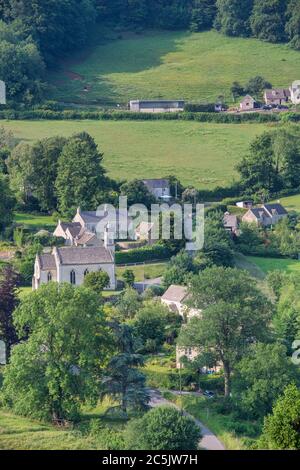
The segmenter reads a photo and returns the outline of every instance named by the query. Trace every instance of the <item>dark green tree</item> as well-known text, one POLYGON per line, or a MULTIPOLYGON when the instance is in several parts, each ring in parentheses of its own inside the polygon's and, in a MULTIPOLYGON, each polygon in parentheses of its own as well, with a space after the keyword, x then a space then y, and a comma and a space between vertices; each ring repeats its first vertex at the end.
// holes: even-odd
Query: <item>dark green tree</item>
POLYGON ((127 269, 123 272, 122 276, 123 280, 124 281, 126 286, 131 287, 134 285, 135 280, 135 276, 133 271, 129 269, 127 269))
POLYGON ((287 20, 285 28, 286 33, 288 38, 290 42, 291 47, 298 50, 300 49, 300 0, 290 0, 288 4, 287 13, 287 20))
POLYGON ((292 382, 296 377, 296 368, 291 362, 290 357, 287 356, 287 349, 282 344, 266 344, 258 343, 251 347, 247 356, 242 359, 236 366, 233 381, 233 397, 240 408, 251 417, 258 418, 262 418, 268 413, 272 412, 272 406, 275 401, 283 392, 286 386, 292 382))
POLYGON ((0 269, 0 338, 4 341, 6 348, 6 360, 9 361, 12 346, 18 342, 18 337, 13 322, 13 313, 19 303, 18 292, 18 288, 20 281, 18 273, 16 273, 11 265, 7 265, 0 269))
POLYGON ((126 416, 129 410, 140 411, 147 409, 150 398, 146 388, 146 380, 144 375, 140 370, 144 363, 144 359, 142 355, 136 353, 134 343, 134 341, 131 328, 127 325, 114 322, 110 324, 114 337, 116 353, 110 360, 107 367, 104 378, 102 382, 104 387, 103 395, 108 395, 112 397, 120 403, 118 406, 126 416))
POLYGON ((69 419, 77 419, 80 412, 80 406, 87 401, 96 403, 101 389, 101 375, 104 365, 107 361, 111 345, 111 336, 105 322, 97 295, 84 287, 75 288, 68 284, 49 283, 30 295, 25 296, 14 315, 14 322, 19 338, 28 337, 27 341, 24 341, 13 348, 9 365, 5 368, 2 396, 5 405, 12 408, 16 413, 42 419, 62 420, 69 419))
POLYGON ((286 388, 282 397, 280 397, 273 408, 273 412, 265 420, 261 442, 262 447, 277 450, 300 450, 300 432, 299 428, 300 416, 300 391, 293 383, 286 388))
POLYGON ((102 271, 97 271, 99 272, 93 272, 87 273, 84 279, 84 286, 91 289, 92 290, 98 294, 101 295, 104 289, 108 287, 110 284, 110 278, 108 274, 106 272, 102 271))
POLYGON ((250 32, 250 25, 249 20, 251 13, 253 5, 253 0, 216 0, 217 10, 217 14, 215 22, 216 29, 227 35, 232 36, 249 36, 250 32))
POLYGON ((258 289, 253 279, 244 271, 236 269, 219 267, 214 267, 207 269, 192 279, 190 290, 191 298, 190 305, 202 311, 202 316, 192 318, 189 322, 181 331, 178 342, 181 347, 197 347, 200 353, 213 351, 223 367, 225 382, 225 397, 230 396, 231 388, 231 376, 236 364, 247 352, 249 345, 253 342, 267 339, 269 332, 268 328, 272 310, 269 301, 258 289))
POLYGON ((0 195, 1 193, 0 202, 0 234, 2 234, 11 226, 13 219, 13 210, 16 202, 13 194, 9 186, 9 182, 7 177, 0 173, 0 195))
POLYGON ((271 42, 280 42, 285 40, 285 17, 287 4, 287 0, 254 0, 253 10, 250 22, 251 22, 251 28, 253 33, 257 38, 271 42))
POLYGON ((190 29, 195 32, 204 30, 209 29, 212 27, 217 11, 216 6, 216 0, 194 0, 192 8, 191 17, 191 22, 190 29))
POLYGON ((108 181, 105 175, 105 171, 102 165, 103 155, 100 153, 94 140, 89 134, 84 132, 75 135, 69 139, 58 159, 57 178, 55 183, 57 194, 59 210, 65 217, 72 217, 76 211, 77 206, 87 210, 92 210, 96 208, 101 201, 101 194, 108 186, 108 181))
POLYGON ((148 208, 153 204, 157 202, 154 196, 150 193, 148 189, 142 181, 138 180, 134 180, 123 184, 120 189, 122 196, 126 196, 128 201, 128 206, 135 204, 144 204, 148 208))

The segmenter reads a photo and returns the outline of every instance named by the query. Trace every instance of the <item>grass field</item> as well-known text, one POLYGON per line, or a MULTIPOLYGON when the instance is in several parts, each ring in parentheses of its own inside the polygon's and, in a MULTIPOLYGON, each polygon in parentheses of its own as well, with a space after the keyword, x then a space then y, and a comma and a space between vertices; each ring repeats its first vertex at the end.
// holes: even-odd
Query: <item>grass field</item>
POLYGON ((69 136, 76 132, 87 131, 94 137, 104 155, 104 164, 110 176, 119 180, 138 178, 156 178, 174 174, 186 185, 194 185, 199 188, 212 188, 219 185, 226 185, 231 182, 236 175, 234 167, 247 150, 250 143, 256 136, 268 128, 265 124, 223 124, 164 121, 137 122, 129 121, 110 122, 96 121, 2 121, 0 125, 12 130, 16 137, 29 143, 39 139, 56 135, 69 136))
POLYGON ((38 215, 31 214, 25 213, 15 213, 14 219, 16 223, 21 224, 27 226, 31 228, 35 228, 37 229, 42 228, 51 230, 51 229, 55 228, 56 225, 52 216, 38 215))
POLYGON ((294 195, 286 197, 280 198, 280 203, 289 211, 293 211, 300 212, 300 194, 296 194, 298 195, 294 195))
POLYGON ((123 33, 121 39, 103 41, 99 32, 95 31, 93 42, 88 48, 61 65, 59 69, 50 75, 50 81, 57 89, 54 97, 66 102, 112 104, 125 104, 131 99, 161 98, 168 99, 181 99, 206 102, 213 102, 221 94, 231 101, 230 88, 233 81, 247 82, 254 75, 262 75, 275 86, 287 86, 300 76, 300 54, 285 45, 271 44, 254 39, 232 38, 224 36, 214 31, 200 33, 151 31, 141 34, 123 33))
POLYGON ((300 261, 296 260, 288 259, 283 259, 267 258, 259 257, 247 256, 247 260, 256 265, 266 274, 272 271, 277 270, 285 271, 288 273, 300 273, 300 261))
POLYGON ((133 271, 135 276, 135 281, 140 282, 146 279, 152 279, 157 278, 163 276, 166 269, 167 263, 156 263, 154 264, 149 264, 133 266, 125 267, 117 267, 117 275, 119 279, 122 279, 122 275, 125 270, 128 269, 133 271))

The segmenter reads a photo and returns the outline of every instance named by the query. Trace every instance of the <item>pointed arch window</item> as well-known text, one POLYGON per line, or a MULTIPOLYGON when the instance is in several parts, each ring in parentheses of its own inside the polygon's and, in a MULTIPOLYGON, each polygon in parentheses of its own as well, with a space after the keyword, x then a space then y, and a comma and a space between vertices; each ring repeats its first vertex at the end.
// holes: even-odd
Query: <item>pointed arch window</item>
POLYGON ((88 273, 89 275, 89 271, 87 268, 84 272, 84 278, 88 273))
POLYGON ((70 273, 70 283, 73 285, 77 284, 76 283, 76 274, 74 270, 73 269, 70 273))
POLYGON ((52 281, 52 273, 50 272, 48 272, 47 277, 47 281, 50 282, 52 281))

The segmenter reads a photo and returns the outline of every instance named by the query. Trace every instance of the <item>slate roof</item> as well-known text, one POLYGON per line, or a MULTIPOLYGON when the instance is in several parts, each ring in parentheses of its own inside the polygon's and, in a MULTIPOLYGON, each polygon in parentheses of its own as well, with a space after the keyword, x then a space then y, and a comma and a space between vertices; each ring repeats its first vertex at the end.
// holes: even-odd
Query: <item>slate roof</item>
POLYGON ((68 228, 70 232, 72 236, 72 237, 76 237, 80 232, 82 227, 81 228, 81 224, 77 222, 73 222, 69 223, 61 222, 61 226, 65 233, 68 228))
POLYGON ((288 213, 284 207, 279 203, 276 203, 272 204, 264 204, 264 208, 272 215, 275 211, 278 215, 287 215, 288 213))
POLYGON ((156 108, 167 108, 165 109, 174 108, 180 108, 184 107, 186 101, 182 100, 133 100, 129 102, 131 105, 136 104, 141 108, 147 109, 147 108, 151 109, 156 108))
POLYGON ((257 219, 266 218, 270 217, 268 213, 266 212, 264 208, 253 208, 249 210, 254 214, 257 219))
POLYGON ((171 285, 164 294, 161 299, 164 300, 171 302, 177 302, 182 303, 187 296, 188 294, 187 288, 184 286, 175 285, 171 285))
POLYGON ((169 187, 169 180, 164 178, 165 179, 148 179, 142 180, 145 185, 150 189, 164 188, 169 187))
POLYGON ((52 254, 46 253, 38 255, 38 257, 41 271, 42 270, 55 270, 56 268, 55 258, 52 254))
POLYGON ((279 89, 271 89, 265 90, 265 94, 266 98, 270 101, 279 99, 281 100, 285 100, 288 98, 290 98, 291 94, 289 89, 283 89, 277 88, 279 89))
POLYGON ((114 261, 111 252, 103 246, 97 247, 70 247, 56 248, 57 253, 59 258, 62 265, 77 265, 111 263, 114 261))

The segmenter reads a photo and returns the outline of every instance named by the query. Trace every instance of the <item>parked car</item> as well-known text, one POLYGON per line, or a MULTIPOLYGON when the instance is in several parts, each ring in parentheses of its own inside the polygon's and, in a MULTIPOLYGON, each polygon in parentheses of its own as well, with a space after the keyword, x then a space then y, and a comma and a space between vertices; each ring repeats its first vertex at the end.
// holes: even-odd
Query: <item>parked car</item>
POLYGON ((211 391, 205 390, 203 393, 203 395, 207 398, 212 399, 210 398, 214 398, 215 394, 211 391))

